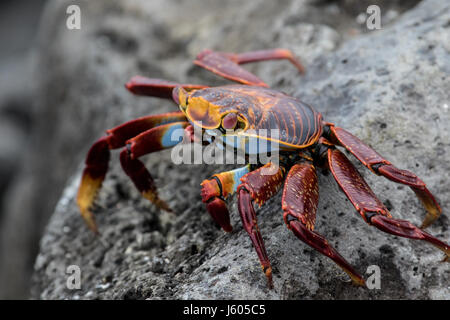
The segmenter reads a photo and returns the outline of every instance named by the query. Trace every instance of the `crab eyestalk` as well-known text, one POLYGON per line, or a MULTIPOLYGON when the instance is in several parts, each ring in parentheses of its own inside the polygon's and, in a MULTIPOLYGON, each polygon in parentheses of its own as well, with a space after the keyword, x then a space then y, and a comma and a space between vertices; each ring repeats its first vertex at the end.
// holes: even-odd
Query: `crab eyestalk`
POLYGON ((181 111, 185 112, 188 102, 188 92, 181 87, 179 86, 178 86, 174 88, 172 92, 172 98, 175 103, 178 104, 181 110, 181 111))
POLYGON ((238 121, 238 118, 236 114, 232 112, 233 113, 229 113, 223 117, 222 122, 222 127, 227 130, 231 130, 235 129, 236 126, 238 121))

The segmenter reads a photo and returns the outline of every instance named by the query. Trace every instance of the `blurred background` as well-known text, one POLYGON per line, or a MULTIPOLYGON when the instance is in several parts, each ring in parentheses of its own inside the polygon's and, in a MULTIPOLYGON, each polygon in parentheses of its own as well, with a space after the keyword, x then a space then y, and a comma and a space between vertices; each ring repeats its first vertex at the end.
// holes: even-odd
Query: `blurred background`
MULTIPOLYGON (((302 61, 308 66, 325 53, 334 52, 345 42, 367 33, 365 9, 372 4, 378 4, 383 10, 382 27, 390 26, 404 12, 419 4, 418 0, 395 1, 381 0, 286 0, 282 1, 258 0, 241 6, 242 1, 124 0, 65 1, 51 0, 1 0, 0 5, 0 291, 0 298, 30 298, 30 284, 40 240, 51 215, 67 184, 81 167, 82 160, 91 142, 107 128, 148 112, 149 100, 134 98, 122 87, 131 75, 138 74, 175 80, 214 84, 217 78, 192 66, 191 59, 204 47, 238 52, 269 47, 286 46, 302 56, 302 61), (66 29, 66 7, 71 4, 80 4, 82 12, 82 30, 72 31, 66 29)), ((284 85, 285 74, 294 77, 287 64, 278 68, 272 80, 277 85, 284 85)), ((170 104, 158 102, 162 110, 167 109, 170 104)), ((266 66, 258 66, 258 71, 267 74, 266 66)), ((389 74, 382 70, 380 76, 389 74)))
POLYGON ((34 55, 40 15, 46 0, 31 1, 21 0, 17 1, 11 0, 5 0, 0 3, 0 40, 2 44, 0 52, 0 150, 0 195, 3 195, 17 171, 21 159, 22 151, 27 148, 28 137, 32 129, 32 94, 29 90, 33 87, 30 82, 33 78, 32 60, 34 55))
MULTIPOLYGON (((42 0, 31 1, 25 0, 5 0, 0 2, 0 127, 0 229, 3 235, 6 226, 5 207, 7 199, 12 199, 14 192, 11 188, 23 167, 25 151, 30 148, 31 137, 35 122, 33 96, 35 82, 33 62, 36 57, 36 46, 41 14, 46 1, 42 0)), ((0 275, 0 298, 28 297, 27 285, 37 247, 34 243, 38 242, 42 227, 36 225, 25 230, 17 230, 16 234, 28 233, 30 238, 24 241, 23 246, 12 245, 17 238, 8 236, 2 238, 2 253, 0 263, 0 274, 4 276, 6 268, 10 270, 16 267, 29 276, 17 277, 10 287, 6 278, 0 275)))

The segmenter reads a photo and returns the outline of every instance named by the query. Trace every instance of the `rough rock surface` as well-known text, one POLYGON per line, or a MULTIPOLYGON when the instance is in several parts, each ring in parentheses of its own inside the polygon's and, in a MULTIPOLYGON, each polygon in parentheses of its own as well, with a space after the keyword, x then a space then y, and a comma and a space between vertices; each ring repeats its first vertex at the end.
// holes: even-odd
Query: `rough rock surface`
MULTIPOLYGON (((287 62, 260 63, 248 67, 274 87, 300 98, 318 109, 326 119, 350 130, 400 167, 414 171, 423 178, 437 196, 445 212, 450 205, 450 133, 447 129, 450 118, 450 40, 450 6, 443 1, 427 0, 401 15, 384 29, 353 37, 349 24, 340 23, 330 26, 319 12, 339 16, 345 7, 327 3, 253 1, 238 9, 231 2, 202 5, 193 1, 190 6, 173 1, 152 1, 151 9, 142 1, 109 1, 83 2, 82 11, 87 22, 77 34, 48 26, 47 37, 52 36, 51 56, 43 57, 43 67, 50 69, 44 103, 59 104, 62 109, 48 108, 59 122, 48 128, 47 136, 53 144, 45 149, 58 155, 58 163, 42 163, 42 180, 62 188, 61 175, 71 176, 42 239, 33 277, 33 297, 47 299, 91 299, 95 298, 166 299, 327 299, 366 298, 389 299, 422 298, 449 298, 450 265, 441 263, 442 253, 425 244, 384 234, 364 223, 340 191, 330 175, 319 175, 320 199, 316 230, 322 234, 363 274, 370 264, 381 267, 381 291, 353 287, 347 281, 346 275, 331 262, 299 241, 286 228, 282 219, 279 194, 258 211, 259 223, 274 270, 275 290, 268 290, 255 253, 241 224, 233 198, 229 201, 232 217, 233 233, 225 234, 215 226, 201 203, 199 185, 204 178, 224 168, 217 166, 189 165, 175 166, 170 159, 170 150, 149 156, 144 159, 156 179, 162 197, 175 209, 175 216, 161 212, 141 198, 119 168, 117 152, 113 153, 110 171, 100 195, 95 212, 101 233, 100 238, 91 234, 82 222, 74 201, 82 167, 81 160, 89 145, 104 129, 140 115, 175 109, 170 103, 155 99, 132 97, 121 85, 133 74, 204 83, 223 83, 215 77, 190 65, 190 59, 201 49, 208 47, 220 50, 239 51, 281 46, 291 48, 304 62, 308 69, 306 77, 300 77, 287 62), (77 264, 81 269, 81 290, 67 290, 66 267, 77 264), (63 87, 73 80, 70 89, 63 87)), ((425 214, 411 190, 374 176, 357 163, 366 179, 395 216, 419 224, 425 214)), ((444 240, 450 241, 449 221, 445 214, 428 231, 444 240)), ((66 9, 55 1, 46 11, 56 16, 66 9)))

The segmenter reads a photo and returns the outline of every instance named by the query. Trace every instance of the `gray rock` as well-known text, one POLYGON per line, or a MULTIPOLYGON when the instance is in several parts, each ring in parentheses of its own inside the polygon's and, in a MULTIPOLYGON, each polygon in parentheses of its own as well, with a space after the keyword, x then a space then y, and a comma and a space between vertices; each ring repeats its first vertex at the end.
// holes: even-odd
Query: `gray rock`
MULTIPOLYGON (((305 62, 309 70, 305 77, 299 77, 290 65, 284 62, 256 64, 249 67, 274 87, 293 95, 316 107, 326 119, 350 130, 400 167, 412 170, 422 177, 439 199, 444 211, 450 204, 449 156, 450 134, 446 128, 449 121, 450 6, 440 1, 428 0, 402 15, 388 28, 352 38, 343 23, 330 27, 316 21, 303 22, 292 18, 298 9, 313 15, 325 9, 303 2, 286 2, 281 5, 266 1, 253 1, 241 7, 222 2, 214 12, 211 6, 189 1, 189 6, 170 1, 152 3, 152 7, 139 2, 82 2, 87 21, 98 21, 74 35, 48 25, 44 32, 52 41, 44 44, 52 55, 43 57, 43 67, 52 71, 43 87, 53 91, 44 93, 43 104, 57 101, 61 109, 47 107, 53 118, 58 121, 46 130, 51 146, 43 146, 52 162, 41 163, 40 177, 53 187, 46 186, 54 198, 58 196, 54 189, 65 184, 63 177, 71 176, 42 239, 33 277, 33 297, 47 299, 90 299, 97 298, 166 299, 170 298, 189 299, 330 299, 363 298, 394 299, 414 298, 449 299, 449 266, 440 262, 442 253, 425 244, 384 234, 362 222, 329 175, 320 175, 320 199, 316 230, 323 235, 363 274, 370 264, 381 267, 382 284, 381 291, 352 287, 347 281, 346 275, 331 262, 296 239, 283 224, 279 194, 258 210, 259 223, 274 270, 275 290, 268 290, 256 256, 247 235, 241 226, 234 198, 229 201, 234 231, 226 235, 213 224, 200 199, 199 184, 205 178, 224 168, 217 166, 174 165, 170 160, 170 150, 146 157, 144 161, 155 177, 162 196, 176 210, 174 215, 161 212, 141 198, 119 168, 116 151, 95 211, 101 233, 100 237, 93 236, 82 223, 74 201, 82 167, 81 160, 90 143, 103 129, 146 113, 175 109, 169 103, 154 99, 132 97, 121 86, 134 73, 192 82, 224 83, 188 64, 196 52, 206 47, 222 50, 239 51, 278 46, 292 48, 305 62), (81 290, 68 290, 66 269, 70 264, 81 267, 81 290), (107 11, 106 19, 95 19, 107 11)), ((357 164, 374 190, 391 209, 394 216, 419 224, 424 213, 413 193, 409 189, 374 176, 357 164)), ((428 231, 449 242, 448 218, 444 215, 428 231)), ((59 14, 65 7, 54 2, 46 14, 59 14)))

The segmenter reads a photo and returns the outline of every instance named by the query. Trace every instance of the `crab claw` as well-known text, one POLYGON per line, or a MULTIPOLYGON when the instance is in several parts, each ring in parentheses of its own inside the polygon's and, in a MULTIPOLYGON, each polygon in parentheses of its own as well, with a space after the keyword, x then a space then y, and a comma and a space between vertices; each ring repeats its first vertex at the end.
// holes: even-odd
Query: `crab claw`
POLYGON ((201 185, 202 187, 201 192, 202 200, 206 205, 207 210, 213 219, 221 226, 224 231, 228 232, 232 232, 232 227, 230 223, 230 216, 226 204, 221 195, 221 189, 216 179, 212 178, 214 179, 208 180, 204 180, 201 185))
POLYGON ((81 181, 76 200, 80 210, 83 219, 91 230, 98 234, 98 231, 93 214, 91 209, 107 172, 110 155, 108 143, 106 137, 105 137, 98 140, 91 148, 88 153, 85 164, 85 168, 83 172, 81 181))
POLYGON ((90 209, 97 195, 98 191, 101 187, 103 179, 94 177, 86 170, 83 174, 81 185, 77 197, 77 203, 79 207, 81 215, 86 224, 94 233, 98 234, 98 229, 95 220, 94 216, 90 209))
POLYGON ((230 216, 225 201, 219 198, 215 198, 215 199, 211 201, 206 204, 206 207, 209 213, 212 217, 222 228, 225 232, 230 232, 232 231, 232 227, 230 223, 230 216))

